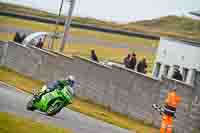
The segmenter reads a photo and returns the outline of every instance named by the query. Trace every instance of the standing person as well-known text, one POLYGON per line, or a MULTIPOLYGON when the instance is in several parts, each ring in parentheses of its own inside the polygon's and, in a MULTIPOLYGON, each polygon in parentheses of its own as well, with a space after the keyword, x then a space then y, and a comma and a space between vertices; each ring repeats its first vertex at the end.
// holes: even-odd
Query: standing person
POLYGON ((176 88, 173 88, 168 94, 166 99, 165 102, 164 112, 162 116, 162 120, 161 124, 160 133, 172 133, 173 119, 174 117, 175 119, 175 115, 177 107, 181 100, 181 97, 176 95, 176 88))
POLYGON ((137 61, 136 54, 133 52, 130 60, 130 69, 135 70, 135 65, 136 67, 137 61))
POLYGON ((130 63, 131 55, 129 53, 124 59, 124 63, 125 67, 130 68, 130 63))
POLYGON ((177 68, 175 68, 175 72, 173 73, 172 78, 176 79, 177 80, 182 81, 183 79, 182 75, 181 74, 179 69, 177 68))
POLYGON ((95 50, 91 50, 91 59, 94 61, 99 62, 98 58, 95 52, 95 50))
POLYGON ((40 48, 41 50, 43 46, 43 44, 42 39, 40 37, 38 44, 37 42, 36 47, 40 48))
POLYGON ((20 43, 20 39, 21 41, 20 36, 19 32, 16 32, 14 39, 14 42, 20 43))
POLYGON ((144 58, 138 63, 137 67, 137 71, 141 73, 145 73, 144 74, 148 71, 146 70, 147 68, 146 58, 144 58))
POLYGON ((25 32, 21 38, 21 44, 23 42, 26 37, 26 36, 25 32))

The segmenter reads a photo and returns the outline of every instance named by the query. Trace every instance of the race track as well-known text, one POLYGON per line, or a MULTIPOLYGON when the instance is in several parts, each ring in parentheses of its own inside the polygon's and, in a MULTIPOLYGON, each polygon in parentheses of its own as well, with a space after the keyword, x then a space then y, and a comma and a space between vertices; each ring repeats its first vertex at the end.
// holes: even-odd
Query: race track
POLYGON ((28 100, 30 97, 30 95, 15 88, 7 85, 1 82, 0 83, 0 112, 8 112, 33 119, 36 121, 42 122, 46 122, 50 124, 58 127, 62 127, 71 129, 74 133, 134 133, 132 132, 106 123, 99 120, 94 119, 84 115, 83 114, 72 111, 66 108, 61 111, 60 113, 53 117, 46 116, 38 111, 34 112, 26 111, 26 104, 28 100))

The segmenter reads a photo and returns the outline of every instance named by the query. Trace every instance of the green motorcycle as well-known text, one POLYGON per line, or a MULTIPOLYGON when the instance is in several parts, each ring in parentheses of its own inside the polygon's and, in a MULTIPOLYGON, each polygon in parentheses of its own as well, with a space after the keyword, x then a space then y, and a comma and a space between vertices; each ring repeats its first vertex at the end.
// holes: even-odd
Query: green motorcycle
MULTIPOLYGON (((66 86, 62 89, 55 89, 54 91, 47 93, 46 94, 42 96, 40 100, 35 100, 34 95, 31 99, 27 104, 27 110, 33 111, 36 110, 40 110, 38 111, 44 112, 48 115, 51 116, 55 115, 61 111, 61 109, 67 105, 72 103, 72 100, 73 96, 70 92, 69 90, 69 86, 66 86)), ((48 88, 46 87, 48 86, 44 85, 41 90, 41 92, 42 92, 48 88)))

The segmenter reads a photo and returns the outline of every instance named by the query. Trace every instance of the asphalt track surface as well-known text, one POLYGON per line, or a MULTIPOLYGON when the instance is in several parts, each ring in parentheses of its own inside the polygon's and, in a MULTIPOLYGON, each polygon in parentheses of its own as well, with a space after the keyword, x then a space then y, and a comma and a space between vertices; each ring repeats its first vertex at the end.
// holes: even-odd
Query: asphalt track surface
POLYGON ((93 118, 87 116, 83 114, 72 111, 69 109, 65 108, 59 113, 53 117, 50 117, 45 115, 40 112, 36 111, 35 112, 27 111, 26 108, 26 104, 30 98, 32 96, 15 88, 7 85, 1 82, 0 83, 0 112, 8 112, 12 113, 25 117, 30 118, 36 121, 49 123, 49 124, 57 127, 61 127, 71 129, 73 133, 134 133, 132 132, 118 127, 93 118))

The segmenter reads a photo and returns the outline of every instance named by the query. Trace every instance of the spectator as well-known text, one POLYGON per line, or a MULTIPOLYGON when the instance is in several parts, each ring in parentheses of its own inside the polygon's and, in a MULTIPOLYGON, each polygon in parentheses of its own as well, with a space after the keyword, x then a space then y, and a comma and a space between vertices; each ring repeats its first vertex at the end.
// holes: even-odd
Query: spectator
POLYGON ((21 44, 23 42, 26 37, 26 36, 25 32, 21 38, 21 44))
POLYGON ((95 50, 91 50, 91 59, 94 61, 99 62, 98 58, 95 52, 95 50))
POLYGON ((130 69, 135 70, 136 63, 137 63, 136 55, 133 51, 133 53, 130 60, 130 69))
POLYGON ((175 68, 175 72, 173 73, 172 78, 177 79, 175 80, 183 81, 183 78, 181 74, 179 69, 177 68, 175 68))
POLYGON ((41 50, 43 46, 43 44, 42 39, 40 37, 38 44, 37 42, 36 47, 40 48, 41 50))
POLYGON ((143 74, 147 73, 146 69, 147 67, 146 59, 144 58, 138 63, 137 67, 137 71, 141 73, 145 73, 143 74))
POLYGON ((130 63, 131 55, 129 53, 124 59, 124 63, 125 67, 130 68, 130 63))
POLYGON ((23 35, 21 34, 19 34, 19 39, 18 43, 20 43, 20 45, 23 41, 23 35))
POLYGON ((20 43, 21 39, 19 32, 16 32, 14 39, 14 42, 20 43))

